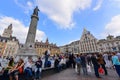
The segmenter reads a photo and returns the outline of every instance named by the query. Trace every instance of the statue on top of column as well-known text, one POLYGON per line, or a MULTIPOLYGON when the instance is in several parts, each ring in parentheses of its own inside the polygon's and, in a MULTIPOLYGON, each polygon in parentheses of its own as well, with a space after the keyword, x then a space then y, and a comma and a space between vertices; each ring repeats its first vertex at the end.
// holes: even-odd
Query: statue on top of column
POLYGON ((38 12, 39 10, 37 5, 36 8, 34 10, 33 15, 37 15, 38 17, 38 12))

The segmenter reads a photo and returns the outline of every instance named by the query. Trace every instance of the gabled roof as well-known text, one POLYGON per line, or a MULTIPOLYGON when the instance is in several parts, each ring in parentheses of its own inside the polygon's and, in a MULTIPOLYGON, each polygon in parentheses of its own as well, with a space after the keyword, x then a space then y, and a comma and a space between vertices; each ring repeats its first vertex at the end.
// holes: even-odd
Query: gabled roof
POLYGON ((84 27, 83 31, 80 41, 82 40, 82 41, 86 38, 91 39, 89 40, 93 39, 97 39, 89 32, 91 31, 87 31, 84 27))

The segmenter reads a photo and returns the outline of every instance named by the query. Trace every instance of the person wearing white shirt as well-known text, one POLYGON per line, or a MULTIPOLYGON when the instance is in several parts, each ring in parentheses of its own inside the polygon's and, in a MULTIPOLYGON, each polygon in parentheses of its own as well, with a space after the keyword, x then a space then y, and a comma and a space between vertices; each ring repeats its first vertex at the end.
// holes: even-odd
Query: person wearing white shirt
POLYGON ((59 66, 60 64, 62 68, 65 69, 66 67, 66 59, 64 58, 63 57, 60 61, 59 66))
POLYGON ((103 57, 104 59, 106 64, 105 67, 109 68, 109 64, 108 55, 106 52, 104 55, 103 53, 103 57))
POLYGON ((26 75, 26 79, 28 80, 33 76, 32 71, 32 59, 33 58, 29 57, 27 62, 25 63, 24 67, 24 71, 26 75))

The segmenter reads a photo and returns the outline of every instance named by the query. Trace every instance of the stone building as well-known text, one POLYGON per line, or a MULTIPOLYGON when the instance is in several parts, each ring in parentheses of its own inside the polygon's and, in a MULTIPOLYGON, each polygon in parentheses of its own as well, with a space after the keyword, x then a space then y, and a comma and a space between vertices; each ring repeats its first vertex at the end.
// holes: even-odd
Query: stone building
POLYGON ((66 53, 70 51, 68 50, 72 51, 69 49, 69 44, 67 45, 60 46, 60 52, 62 53, 66 53))
POLYGON ((89 32, 91 31, 86 31, 88 30, 84 29, 79 43, 80 47, 79 50, 80 48, 80 53, 94 53, 98 52, 97 41, 97 39, 89 32))
POLYGON ((19 43, 18 39, 15 38, 17 37, 12 37, 7 41, 6 46, 4 52, 2 56, 4 56, 9 57, 7 56, 11 57, 9 56, 15 56, 16 55, 19 48, 19 43))
POLYGON ((10 24, 4 31, 2 35, 1 37, 0 35, 0 48, 1 56, 9 57, 12 56, 16 55, 17 51, 19 47, 19 42, 17 38, 12 36, 12 24, 10 24))
POLYGON ((9 38, 4 37, 0 36, 0 56, 2 56, 4 52, 6 45, 6 44, 9 39, 9 38))
POLYGON ((76 54, 80 53, 79 48, 80 47, 79 44, 79 40, 75 41, 71 43, 72 53, 76 54))
POLYGON ((90 33, 91 32, 86 30, 86 29, 84 29, 80 40, 74 41, 69 44, 65 45, 60 47, 60 51, 63 53, 69 52, 72 53, 76 54, 77 53, 95 53, 99 51, 98 48, 97 43, 97 39, 90 33))
POLYGON ((84 29, 80 40, 79 39, 79 43, 78 41, 74 41, 69 44, 65 45, 60 47, 60 51, 63 53, 69 52, 76 53, 93 53, 102 52, 100 53, 107 52, 116 52, 114 51, 120 52, 120 36, 117 36, 115 37, 111 35, 107 36, 107 38, 106 39, 102 39, 98 40, 90 33, 91 32, 86 30, 86 29, 84 29))
POLYGON ((120 51, 120 36, 115 37, 111 35, 108 35, 106 39, 102 39, 98 41, 98 44, 99 52, 109 52, 120 51))
POLYGON ((61 46, 60 49, 61 53, 71 53, 78 54, 79 52, 79 40, 75 41, 74 41, 69 44, 65 45, 66 46, 61 46))
POLYGON ((58 54, 60 53, 60 51, 59 47, 56 46, 56 44, 50 43, 49 42, 47 37, 46 42, 41 42, 43 41, 40 42, 36 41, 35 43, 35 47, 36 51, 40 56, 43 55, 44 55, 45 51, 48 50, 49 50, 51 55, 58 54))

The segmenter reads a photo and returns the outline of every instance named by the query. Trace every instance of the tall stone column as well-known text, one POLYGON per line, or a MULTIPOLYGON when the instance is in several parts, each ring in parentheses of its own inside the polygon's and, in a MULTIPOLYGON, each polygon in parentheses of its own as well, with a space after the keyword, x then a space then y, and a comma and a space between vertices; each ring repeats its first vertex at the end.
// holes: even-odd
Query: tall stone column
POLYGON ((38 16, 38 12, 39 10, 37 6, 34 10, 34 11, 31 17, 31 20, 28 33, 27 36, 25 44, 24 44, 19 48, 17 56, 22 57, 20 58, 29 57, 30 56, 34 58, 38 56, 38 54, 36 53, 34 45, 35 43, 36 32, 38 20, 39 20, 38 16))
POLYGON ((32 13, 31 20, 29 30, 27 36, 27 38, 25 44, 26 47, 34 47, 35 39, 37 26, 37 23, 39 19, 38 16, 38 12, 39 10, 37 6, 34 10, 33 15, 32 13))

